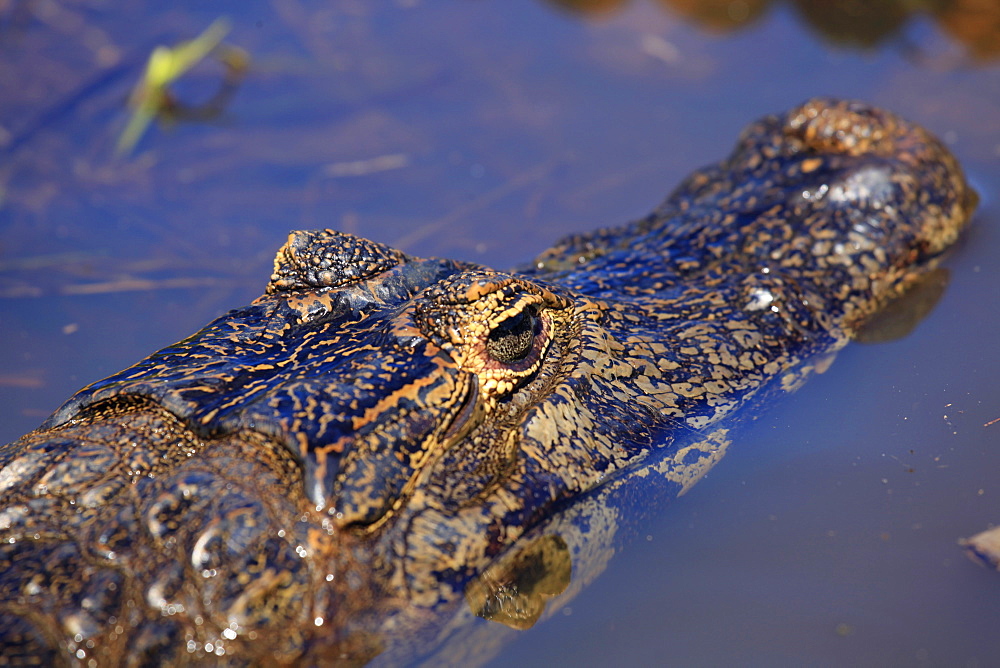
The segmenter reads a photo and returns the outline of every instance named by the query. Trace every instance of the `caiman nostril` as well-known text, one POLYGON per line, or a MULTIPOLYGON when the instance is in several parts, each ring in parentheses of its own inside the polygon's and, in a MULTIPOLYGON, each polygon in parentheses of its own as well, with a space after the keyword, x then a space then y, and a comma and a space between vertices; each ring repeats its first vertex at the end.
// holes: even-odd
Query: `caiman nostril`
POLYGON ((980 197, 977 191, 971 187, 966 187, 965 196, 963 202, 963 210, 966 216, 971 216, 979 205, 980 201, 980 197))

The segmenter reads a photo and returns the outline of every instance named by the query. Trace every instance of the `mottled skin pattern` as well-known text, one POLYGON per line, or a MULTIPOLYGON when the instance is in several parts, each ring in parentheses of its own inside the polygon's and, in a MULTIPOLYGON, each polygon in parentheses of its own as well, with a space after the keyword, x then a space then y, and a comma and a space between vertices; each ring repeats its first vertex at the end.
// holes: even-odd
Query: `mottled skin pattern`
POLYGON ((691 486, 725 451, 725 418, 747 402, 791 389, 848 341, 862 322, 924 274, 966 223, 975 202, 953 157, 925 131, 886 112, 857 103, 819 100, 748 126, 730 158, 693 174, 651 215, 629 225, 565 239, 522 270, 507 274, 460 262, 417 258, 338 232, 295 232, 279 252, 266 294, 180 342, 77 394, 38 430, 0 450, 0 638, 7 659, 55 663, 316 662, 359 663, 425 651, 460 608, 523 629, 584 563, 586 540, 607 540, 598 511, 582 510, 595 493, 640 472, 669 496, 691 486), (575 542, 550 527, 573 525, 584 538, 575 542))

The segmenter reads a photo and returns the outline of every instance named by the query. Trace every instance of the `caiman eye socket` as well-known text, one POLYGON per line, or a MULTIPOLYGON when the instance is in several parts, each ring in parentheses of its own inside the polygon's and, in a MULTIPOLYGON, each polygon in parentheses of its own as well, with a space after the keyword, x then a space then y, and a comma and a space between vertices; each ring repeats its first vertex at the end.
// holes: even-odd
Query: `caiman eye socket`
POLYGON ((532 350, 536 331, 537 317, 535 307, 527 307, 516 315, 505 319, 489 333, 486 343, 486 352, 496 361, 505 364, 513 364, 524 360, 532 350))

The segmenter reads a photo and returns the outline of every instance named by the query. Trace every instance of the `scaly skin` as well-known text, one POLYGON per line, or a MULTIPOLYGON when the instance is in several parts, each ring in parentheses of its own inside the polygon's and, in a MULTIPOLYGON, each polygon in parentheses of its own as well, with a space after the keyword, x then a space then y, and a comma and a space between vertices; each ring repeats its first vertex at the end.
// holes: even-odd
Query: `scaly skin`
POLYGON ((432 648, 461 616, 475 613, 520 628, 530 625, 573 574, 588 572, 590 546, 607 543, 614 530, 594 504, 604 490, 649 477, 661 499, 684 491, 722 456, 735 409, 793 388, 851 338, 859 325, 924 274, 964 227, 975 201, 954 158, 923 129, 860 103, 817 100, 747 127, 730 158, 693 174, 651 215, 629 225, 565 239, 519 272, 503 273, 465 263, 414 258, 372 242, 331 231, 293 233, 278 255, 264 296, 124 371, 81 390, 37 430, 0 450, 0 640, 7 656, 66 663, 331 662, 395 661, 432 648))

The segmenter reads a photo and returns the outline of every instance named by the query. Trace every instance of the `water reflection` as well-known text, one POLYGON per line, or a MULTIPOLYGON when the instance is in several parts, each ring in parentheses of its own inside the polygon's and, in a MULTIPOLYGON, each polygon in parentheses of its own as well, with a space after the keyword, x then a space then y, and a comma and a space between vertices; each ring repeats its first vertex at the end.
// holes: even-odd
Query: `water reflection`
POLYGON ((468 585, 465 594, 470 608, 477 616, 521 630, 530 628, 538 621, 545 609, 548 600, 563 593, 571 583, 572 561, 566 541, 559 535, 546 535, 529 542, 523 547, 499 560, 468 585))
MULTIPOLYGON (((995 58, 1000 52, 1000 4, 990 0, 882 0, 878 2, 866 2, 862 0, 787 0, 803 23, 829 42, 850 47, 869 49, 899 37, 906 26, 922 17, 930 17, 953 39, 964 46, 972 59, 983 61, 995 58)), ((726 33, 751 25, 773 7, 786 0, 651 0, 665 9, 690 21, 711 32, 726 33)), ((632 0, 547 0, 552 4, 579 13, 597 16, 610 14, 629 5, 632 0)))

